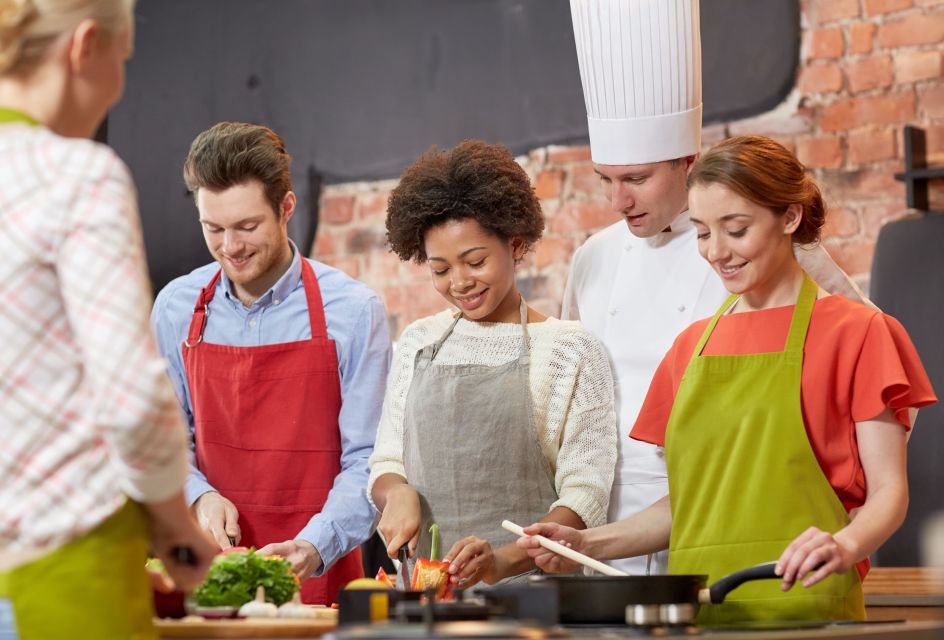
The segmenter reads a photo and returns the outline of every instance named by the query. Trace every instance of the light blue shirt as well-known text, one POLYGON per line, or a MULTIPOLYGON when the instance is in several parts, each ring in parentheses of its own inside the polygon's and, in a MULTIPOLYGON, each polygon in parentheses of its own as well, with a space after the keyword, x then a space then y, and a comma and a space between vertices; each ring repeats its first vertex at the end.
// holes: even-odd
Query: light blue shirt
MULTIPOLYGON (((391 357, 391 344, 385 311, 379 296, 364 284, 325 264, 309 260, 317 278, 323 301, 328 337, 336 342, 342 402, 338 418, 341 444, 341 469, 323 507, 294 538, 312 542, 324 561, 316 576, 368 538, 372 532, 377 513, 367 500, 368 458, 373 449, 391 357)), ((246 347, 310 339, 311 333, 307 302, 301 278, 301 264, 298 249, 292 244, 293 260, 288 270, 266 293, 247 308, 231 292, 231 284, 224 272, 217 284, 204 334, 205 342, 246 347)), ((151 316, 161 353, 167 361, 169 373, 189 424, 191 439, 191 470, 184 490, 189 505, 204 493, 215 490, 195 465, 193 410, 182 357, 182 344, 188 333, 194 306, 201 290, 220 267, 215 261, 171 282, 158 294, 151 316)))

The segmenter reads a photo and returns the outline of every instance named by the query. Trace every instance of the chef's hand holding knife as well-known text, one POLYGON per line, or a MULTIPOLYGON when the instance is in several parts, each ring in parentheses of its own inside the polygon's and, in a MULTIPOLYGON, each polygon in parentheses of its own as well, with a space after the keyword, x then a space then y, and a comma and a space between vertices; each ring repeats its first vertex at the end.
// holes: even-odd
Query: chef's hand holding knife
POLYGON ((418 492, 403 477, 393 473, 388 473, 379 477, 375 482, 372 489, 372 495, 375 504, 382 514, 377 528, 387 545, 387 553, 390 558, 397 559, 400 548, 405 545, 409 548, 409 557, 414 556, 420 532, 421 518, 420 500, 418 492))
POLYGON ((238 510, 232 502, 216 491, 209 491, 201 495, 193 504, 191 509, 199 524, 215 541, 221 550, 225 550, 237 545, 242 537, 238 523, 238 510))
POLYGON ((581 568, 581 565, 551 551, 541 546, 538 541, 529 536, 540 535, 553 541, 558 542, 579 552, 583 553, 583 536, 586 532, 553 522, 541 522, 524 527, 524 532, 530 537, 521 537, 515 542, 518 546, 525 549, 538 568, 547 573, 569 573, 581 568))

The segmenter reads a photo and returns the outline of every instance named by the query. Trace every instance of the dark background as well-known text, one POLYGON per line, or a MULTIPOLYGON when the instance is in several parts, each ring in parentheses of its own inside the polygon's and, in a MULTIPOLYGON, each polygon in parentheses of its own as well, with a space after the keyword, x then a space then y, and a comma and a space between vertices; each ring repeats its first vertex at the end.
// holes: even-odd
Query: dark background
MULTIPOLYGON (((517 154, 552 143, 582 143, 588 138, 568 0, 139 0, 135 54, 129 64, 126 95, 109 116, 107 138, 131 168, 138 186, 150 269, 156 287, 210 260, 181 178, 181 165, 195 135, 220 120, 247 121, 269 125, 283 136, 294 159, 293 177, 300 204, 290 232, 304 252, 310 248, 317 220, 318 191, 321 184, 394 177, 433 143, 447 148, 470 136, 505 144, 517 154)), ((793 86, 799 46, 799 10, 796 0, 708 0, 702 4, 705 123, 723 121, 765 111, 778 104, 793 86)))

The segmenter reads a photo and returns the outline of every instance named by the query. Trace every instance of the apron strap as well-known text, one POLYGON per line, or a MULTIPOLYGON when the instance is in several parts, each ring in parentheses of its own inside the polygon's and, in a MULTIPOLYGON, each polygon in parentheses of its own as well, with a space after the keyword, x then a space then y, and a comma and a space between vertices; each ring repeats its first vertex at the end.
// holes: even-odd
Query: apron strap
POLYGON ((708 340, 721 316, 739 299, 739 296, 731 294, 718 310, 711 319, 697 344, 692 356, 692 361, 700 356, 708 340))
POLYGON ((301 261, 302 281, 307 301, 312 339, 327 339, 327 332, 323 301, 319 285, 313 269, 306 258, 299 256, 301 261))
POLYGON ((209 283, 202 289, 197 299, 192 317, 187 339, 185 340, 184 345, 189 348, 195 348, 203 339, 203 335, 209 314, 209 304, 212 300, 215 294, 215 288, 221 276, 222 271, 220 268, 211 279, 209 283))
POLYGON ((530 362, 530 349, 529 342, 528 323, 527 319, 528 315, 528 307, 522 295, 520 301, 520 322, 522 330, 522 339, 521 352, 519 359, 524 362, 530 362))
POLYGON ((788 353, 802 353, 818 289, 817 285, 808 274, 804 273, 804 277, 795 307, 789 331, 785 345, 784 351, 788 353))

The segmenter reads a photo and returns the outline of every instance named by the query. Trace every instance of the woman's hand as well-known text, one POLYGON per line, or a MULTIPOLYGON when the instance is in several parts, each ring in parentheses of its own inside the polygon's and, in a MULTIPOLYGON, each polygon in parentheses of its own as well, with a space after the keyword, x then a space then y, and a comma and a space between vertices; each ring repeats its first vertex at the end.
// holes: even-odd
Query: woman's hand
POLYGON ((838 537, 814 527, 810 527, 787 546, 777 563, 775 572, 784 579, 780 589, 787 592, 800 579, 804 587, 811 587, 833 573, 845 573, 856 563, 855 552, 843 544, 838 537))
POLYGON ((442 560, 450 563, 449 571, 452 583, 464 589, 472 586, 480 581, 484 581, 489 584, 493 584, 503 577, 499 571, 500 561, 488 541, 473 536, 469 536, 456 542, 442 560))
POLYGON ((583 552, 583 531, 555 523, 543 522, 523 528, 528 537, 519 538, 516 545, 525 549, 538 568, 548 573, 572 572, 578 569, 580 565, 540 546, 539 542, 530 536, 540 535, 578 551, 583 552))
POLYGON ((399 549, 404 545, 408 545, 409 555, 413 557, 418 540, 421 518, 420 502, 418 492, 409 484, 401 483, 390 487, 386 494, 386 501, 378 527, 379 531, 387 543, 387 553, 390 558, 397 558, 399 549))
POLYGON ((199 585, 205 578, 211 562, 218 551, 218 547, 200 527, 185 504, 182 492, 163 502, 143 504, 150 517, 150 538, 151 548, 155 556, 161 560, 172 582, 181 590, 188 591, 199 585), (179 547, 190 550, 189 558, 182 562, 176 551, 179 547))

